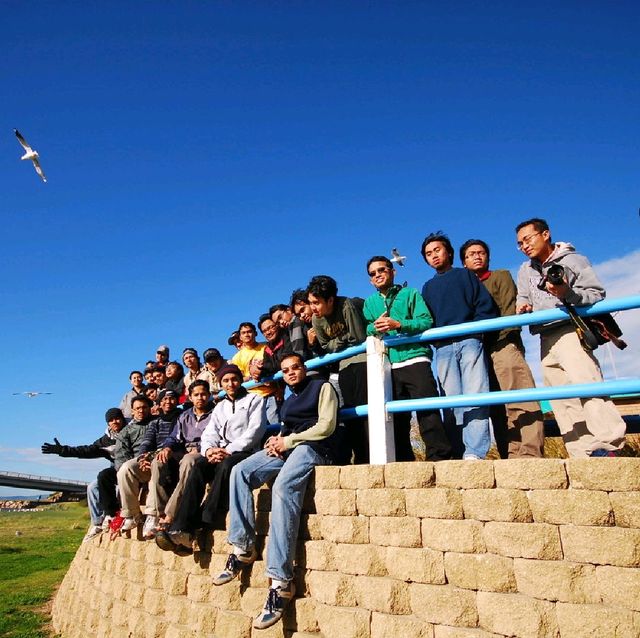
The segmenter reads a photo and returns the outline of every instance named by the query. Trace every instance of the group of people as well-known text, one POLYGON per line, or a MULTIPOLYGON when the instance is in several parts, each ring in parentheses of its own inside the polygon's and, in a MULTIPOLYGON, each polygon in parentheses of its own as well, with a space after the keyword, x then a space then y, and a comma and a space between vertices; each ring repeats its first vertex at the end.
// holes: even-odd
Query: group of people
MULTIPOLYGON (((454 267, 455 253, 448 236, 439 231, 425 237, 420 254, 435 273, 419 290, 396 284, 394 263, 379 254, 367 260, 366 271, 375 292, 366 299, 339 296, 336 280, 326 275, 313 276, 306 288, 293 291, 289 304, 276 304, 256 322, 266 342, 258 343, 256 325, 243 321, 228 341, 237 351, 227 361, 215 347, 205 350, 202 364, 195 348, 184 348, 181 362, 171 361, 169 347, 162 345, 144 370, 130 373, 131 387, 118 407, 106 411, 107 431, 92 444, 74 447, 46 442, 41 451, 65 456, 104 457, 113 461, 87 489, 92 523, 86 539, 110 527, 118 514, 122 532, 142 527, 142 538, 154 538, 160 548, 182 554, 191 552, 198 531, 224 525, 223 513, 231 512, 227 538, 232 547, 225 569, 214 578, 214 585, 225 585, 256 559, 253 490, 273 479, 271 521, 265 567, 271 583, 268 598, 253 626, 263 629, 277 622, 294 594, 293 562, 303 495, 315 465, 369 462, 369 447, 366 418, 338 419, 339 409, 368 403, 365 354, 352 355, 323 368, 308 371, 305 362, 322 354, 338 352, 363 342, 367 336, 419 335, 426 329, 557 307, 565 303, 587 306, 604 298, 605 292, 588 260, 567 243, 553 242, 547 222, 535 217, 516 226, 516 245, 526 256, 515 283, 508 271, 490 269, 490 246, 482 239, 469 239, 458 249, 462 267, 454 267), (545 274, 555 263, 563 266, 563 283, 550 283, 545 274), (270 379, 279 370, 283 381, 270 379)), ((525 359, 519 327, 504 330, 387 347, 395 399, 416 398, 530 388, 536 385, 525 359), (436 353, 435 377, 431 367, 434 345, 436 353)), ((542 415, 536 401, 491 407, 477 406, 416 412, 420 434, 425 443, 427 460, 485 459, 491 444, 491 423, 501 457, 543 457, 544 437, 542 415)), ((612 402, 606 398, 552 400, 552 407, 570 457, 614 456, 624 444, 626 426, 612 402)), ((531 332, 540 335, 543 379, 548 386, 593 382, 603 379, 596 357, 582 348, 571 322, 563 320, 531 326, 531 332)), ((409 412, 394 416, 394 441, 397 461, 414 461, 409 412)))

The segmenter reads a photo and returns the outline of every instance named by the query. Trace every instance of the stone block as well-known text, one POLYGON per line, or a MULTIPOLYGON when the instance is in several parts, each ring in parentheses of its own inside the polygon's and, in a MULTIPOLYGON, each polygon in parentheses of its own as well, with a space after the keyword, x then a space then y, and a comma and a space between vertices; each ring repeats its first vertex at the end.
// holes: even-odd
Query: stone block
POLYGON ((404 615, 411 614, 411 610, 408 584, 398 580, 382 577, 370 577, 362 576, 357 579, 356 585, 359 590, 358 606, 369 610, 387 614, 404 615))
MULTIPOLYGON (((558 623, 555 613, 555 606, 550 602, 539 600, 516 594, 509 594, 482 592, 478 592, 477 599, 480 628, 499 634, 521 638, 557 638, 559 634, 558 623)), ((567 636, 576 636, 579 634, 567 634, 567 636)))
POLYGON ((191 604, 183 594, 178 596, 166 596, 165 603, 165 611, 164 616, 169 623, 180 625, 188 623, 190 620, 190 614, 191 604))
POLYGON ((345 607, 354 607, 358 605, 358 589, 355 576, 331 572, 310 572, 307 576, 307 583, 312 597, 317 601, 326 605, 345 607))
POLYGON ((127 589, 126 587, 127 595, 126 600, 132 608, 138 608, 142 607, 145 589, 142 584, 135 583, 127 583, 127 589))
POLYGON ((451 585, 465 589, 495 592, 516 592, 516 583, 512 558, 490 554, 474 554, 449 552, 444 555, 444 565, 447 582, 451 585))
POLYGON ((357 489, 356 494, 357 511, 359 515, 370 516, 405 516, 406 512, 405 505, 405 490, 394 488, 388 488, 386 489, 357 489))
POLYGON ((640 615, 633 611, 599 605, 585 605, 557 602, 556 610, 561 636, 599 638, 638 638, 640 634, 640 615))
POLYGON ((375 545, 383 546, 406 547, 419 547, 421 544, 421 534, 420 519, 413 517, 373 517, 369 519, 369 526, 370 542, 375 545))
POLYGON ((435 584, 446 584, 444 565, 444 556, 442 552, 425 548, 411 548, 387 547, 385 559, 386 569, 389 577, 408 582, 435 584))
POLYGON ((406 503, 407 515, 422 518, 451 519, 464 519, 462 503, 462 496, 459 490, 448 488, 434 488, 412 489, 406 489, 406 503))
POLYGON ((255 617, 264 604, 268 593, 268 587, 249 587, 242 592, 240 603, 240 611, 249 617, 255 617))
MULTIPOLYGON (((144 631, 143 638, 164 638, 168 628, 168 622, 162 618, 153 617, 148 615, 144 622, 144 631)), ((113 635, 112 638, 116 638, 113 635)))
POLYGON ((640 528, 640 492, 613 492, 608 495, 614 512, 615 526, 631 528, 640 528))
POLYGON ((189 574, 187 580, 187 598, 192 601, 197 602, 204 602, 209 600, 209 596, 212 586, 213 588, 210 577, 204 574, 199 575, 193 574, 189 574))
POLYGON ((472 489, 464 491, 462 495, 464 518, 483 521, 524 522, 529 522, 533 520, 528 500, 524 492, 516 489, 498 488, 494 489, 472 489))
POLYGON ((316 615, 316 601, 311 598, 295 598, 287 609, 283 617, 283 626, 290 630, 296 629, 299 632, 305 632, 314 633, 319 631, 316 615))
POLYGON ((614 525, 614 518, 609 496, 606 492, 599 491, 567 489, 569 490, 536 490, 529 492, 528 497, 535 522, 555 524, 593 525, 604 526, 614 525))
POLYGON ((554 561, 515 559, 514 568, 518 592, 532 597, 546 600, 579 603, 600 603, 596 581, 596 572, 594 566, 566 561, 554 561))
POLYGON ((357 514, 356 501, 356 494, 355 490, 339 489, 324 489, 315 491, 314 500, 317 513, 323 515, 351 516, 357 514))
POLYGON ((334 551, 334 561, 335 569, 342 573, 355 575, 378 576, 385 576, 387 572, 385 565, 385 549, 375 545, 363 544, 336 544, 334 551))
POLYGON ((340 479, 341 467, 337 466, 316 466, 314 472, 310 486, 313 491, 320 489, 336 489, 340 488, 340 479))
POLYGON ((493 462, 496 483, 496 487, 525 490, 538 489, 558 490, 568 488, 568 479, 564 460, 558 459, 517 458, 513 459, 497 460, 493 462))
MULTIPOLYGON (((166 636, 163 638, 197 638, 196 634, 189 627, 183 626, 172 626, 170 625, 167 629, 166 636)), ((137 637, 139 634, 134 631, 132 635, 137 637)))
POLYGON ((308 569, 314 570, 331 571, 336 569, 334 566, 334 556, 335 544, 328 541, 321 540, 317 541, 307 541, 299 544, 297 555, 299 558, 298 564, 308 569))
POLYGON ((483 531, 483 524, 477 521, 467 520, 454 520, 422 519, 421 525, 422 529, 422 546, 445 552, 450 551, 464 553, 479 553, 487 551, 483 531))
POLYGON ((347 465, 340 467, 340 487, 347 490, 383 488, 385 486, 384 479, 384 465, 347 465))
POLYGON ((558 527, 541 523, 517 523, 489 522, 485 524, 484 535, 488 551, 495 554, 512 557, 535 558, 542 560, 557 560, 563 557, 558 527))
POLYGON ((212 536, 212 541, 211 550, 213 554, 221 554, 228 555, 231 551, 231 547, 227 541, 227 534, 226 530, 214 530, 212 536))
POLYGON ((315 514, 302 514, 300 523, 299 538, 307 540, 322 540, 323 536, 322 531, 322 516, 315 514))
POLYGON ((272 493, 270 489, 263 487, 254 492, 254 503, 256 511, 267 512, 271 512, 272 493))
POLYGON ((235 638, 250 638, 251 634, 252 618, 240 612, 232 611, 220 610, 217 615, 216 624, 216 635, 223 636, 227 636, 235 638))
POLYGON ((240 579, 234 581, 223 586, 217 586, 213 585, 208 575, 204 581, 208 587, 208 595, 205 601, 218 608, 233 611, 239 611, 241 607, 241 600, 242 592, 245 587, 244 582, 247 576, 243 574, 240 579))
POLYGON ((566 560, 578 562, 625 567, 640 567, 640 530, 614 527, 590 527, 562 525, 560 531, 564 553, 566 560))
POLYGON ((332 637, 347 638, 370 638, 370 632, 371 612, 367 610, 355 608, 338 608, 321 604, 318 604, 316 610, 320 632, 326 638, 332 637))
POLYGON ((320 518, 320 523, 321 537, 329 541, 354 544, 361 543, 369 543, 369 518, 362 516, 325 516, 320 518))
POLYGON ((374 612, 371 619, 371 638, 388 638, 392 637, 401 638, 433 638, 433 625, 422 620, 414 616, 400 616, 385 614, 374 612))
POLYGON ((163 584, 163 578, 164 570, 156 565, 147 564, 144 574, 144 584, 146 588, 155 589, 161 589, 163 584))
POLYGON ((619 607, 640 612, 640 569, 605 566, 598 566, 596 570, 597 589, 602 600, 603 604, 613 607, 619 607))
POLYGON ((158 616, 164 614, 166 596, 162 591, 154 589, 149 589, 147 588, 144 593, 143 600, 143 610, 154 616, 158 616))
POLYGON ((435 478, 434 463, 430 462, 397 462, 384 465, 384 478, 385 486, 393 488, 414 489, 430 487, 435 485, 435 478))
POLYGON ((205 603, 194 603, 190 611, 191 629, 199 636, 209 633, 214 633, 215 631, 218 610, 210 605, 205 603))
POLYGON ((441 625, 436 625, 434 628, 434 638, 504 638, 504 634, 496 634, 491 632, 487 632, 477 628, 472 629, 452 627, 441 625))
POLYGON ((571 487, 575 489, 600 490, 616 492, 636 491, 640 490, 640 457, 620 457, 615 459, 605 458, 569 459, 565 461, 571 487))
POLYGON ((436 487, 447 487, 461 489, 472 489, 493 488, 495 485, 493 462, 489 461, 477 462, 461 460, 454 460, 450 461, 442 461, 435 464, 436 487))
POLYGON ((437 585, 413 583, 409 585, 411 609, 414 615, 436 625, 441 624, 460 627, 478 627, 478 616, 476 602, 476 593, 447 585, 437 585))

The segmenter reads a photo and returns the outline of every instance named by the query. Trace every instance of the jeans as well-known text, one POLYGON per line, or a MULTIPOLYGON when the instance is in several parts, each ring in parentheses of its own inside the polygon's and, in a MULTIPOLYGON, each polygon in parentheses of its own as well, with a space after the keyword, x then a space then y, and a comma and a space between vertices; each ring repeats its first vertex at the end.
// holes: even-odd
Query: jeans
POLYGON ((330 464, 329 460, 317 452, 307 444, 300 444, 289 453, 285 460, 275 457, 268 456, 265 450, 257 452, 234 467, 230 479, 230 521, 228 533, 228 542, 244 551, 249 551, 255 545, 256 537, 255 509, 252 491, 276 476, 272 489, 271 514, 266 562, 266 575, 277 580, 288 581, 293 580, 293 561, 296 547, 302 504, 307 484, 315 466, 330 464))
MULTIPOLYGON (((446 396, 489 392, 489 381, 482 343, 478 338, 466 338, 437 346, 437 365, 439 381, 446 396)), ((445 410, 445 418, 450 420, 453 415, 456 426, 462 429, 462 442, 464 446, 463 458, 475 458, 484 459, 490 447, 491 441, 489 422, 489 409, 486 405, 476 407, 462 407, 445 410)))
POLYGON ((87 485, 87 503, 90 515, 91 525, 101 525, 104 515, 104 513, 100 505, 100 500, 98 486, 98 480, 96 479, 87 485))

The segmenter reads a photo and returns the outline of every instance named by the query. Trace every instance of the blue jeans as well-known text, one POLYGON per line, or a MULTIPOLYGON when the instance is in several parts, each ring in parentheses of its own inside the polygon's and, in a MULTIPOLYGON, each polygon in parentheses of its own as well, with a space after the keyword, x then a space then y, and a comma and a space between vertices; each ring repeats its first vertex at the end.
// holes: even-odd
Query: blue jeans
MULTIPOLYGON (((437 365, 439 381, 446 396, 489 392, 489 380, 482 342, 476 338, 468 338, 437 346, 437 365)), ((448 418, 452 412, 457 426, 462 428, 462 441, 464 445, 463 458, 485 458, 491 443, 488 406, 480 407, 464 407, 445 410, 445 414, 448 418)))
POLYGON ((90 515, 90 518, 92 525, 101 525, 104 515, 104 513, 100 505, 97 479, 87 484, 87 502, 90 515))
POLYGON ((296 547, 302 504, 307 484, 315 466, 329 464, 328 460, 307 444, 301 444, 292 450, 285 460, 268 456, 265 450, 257 452, 234 467, 230 479, 230 523, 228 533, 228 543, 248 552, 256 543, 254 498, 252 491, 276 476, 272 489, 271 518, 269 532, 269 540, 266 559, 266 575, 277 580, 288 581, 293 580, 293 561, 296 547))

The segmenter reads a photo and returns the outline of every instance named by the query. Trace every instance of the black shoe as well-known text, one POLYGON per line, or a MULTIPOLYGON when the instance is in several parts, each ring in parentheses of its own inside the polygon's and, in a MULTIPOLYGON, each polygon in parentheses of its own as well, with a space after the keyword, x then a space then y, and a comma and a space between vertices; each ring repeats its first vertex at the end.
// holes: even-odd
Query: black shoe
POLYGON ((157 533, 155 537, 156 546, 165 551, 172 551, 180 556, 186 556, 192 554, 192 549, 175 543, 172 539, 170 535, 165 529, 157 533))

